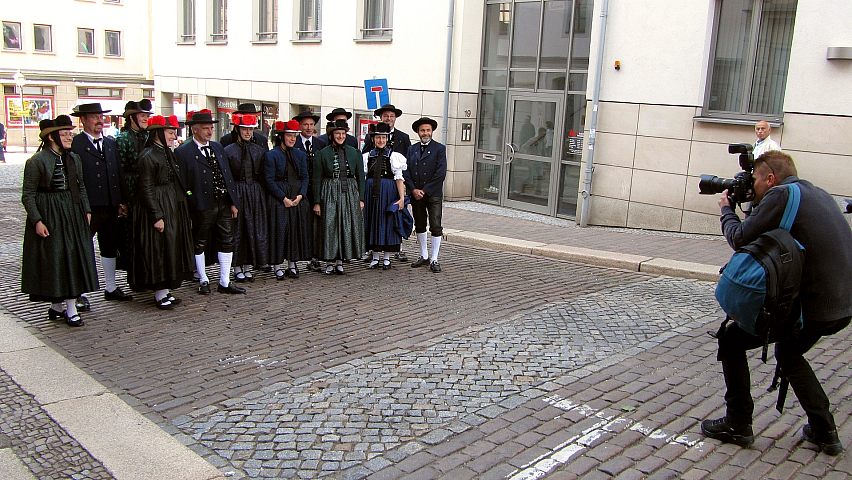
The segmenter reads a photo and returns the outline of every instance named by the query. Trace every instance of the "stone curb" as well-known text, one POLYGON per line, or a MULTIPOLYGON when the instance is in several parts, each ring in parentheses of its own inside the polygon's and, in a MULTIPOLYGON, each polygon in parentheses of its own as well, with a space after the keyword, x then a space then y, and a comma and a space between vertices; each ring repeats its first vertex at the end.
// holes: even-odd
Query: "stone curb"
POLYGON ((0 311, 0 368, 11 376, 14 381, 37 401, 51 417, 118 480, 130 479, 220 480, 225 478, 216 468, 127 404, 79 368, 43 343, 19 323, 14 316, 0 311))
POLYGON ((591 265, 674 277, 707 281, 717 281, 719 276, 719 266, 638 255, 557 244, 548 244, 474 232, 446 229, 444 237, 447 242, 468 246, 479 247, 500 251, 525 254, 591 265))

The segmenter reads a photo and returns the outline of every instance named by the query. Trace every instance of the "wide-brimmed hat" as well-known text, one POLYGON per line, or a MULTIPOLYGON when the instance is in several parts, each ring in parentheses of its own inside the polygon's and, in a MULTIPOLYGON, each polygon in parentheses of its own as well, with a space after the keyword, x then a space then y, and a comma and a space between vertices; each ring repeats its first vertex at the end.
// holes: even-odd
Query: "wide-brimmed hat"
POLYGON ((306 118, 312 118, 316 124, 321 120, 319 116, 313 112, 309 110, 304 110, 297 115, 293 117, 294 120, 301 121, 306 118))
POLYGON ((347 120, 352 118, 352 113, 343 108, 337 108, 333 109, 330 113, 325 116, 328 121, 333 121, 334 117, 340 115, 345 115, 347 120))
POLYGON ((179 129, 179 121, 175 115, 164 116, 160 115, 155 115, 151 117, 150 116, 147 127, 147 130, 164 129, 179 129))
POLYGON ((273 135, 281 133, 301 133, 299 122, 296 120, 290 120, 288 121, 276 121, 272 127, 272 131, 273 135))
POLYGON ((397 117, 401 116, 404 113, 400 109, 396 108, 393 104, 386 104, 373 112, 376 117, 381 117, 382 112, 386 111, 390 111, 394 112, 397 117))
POLYGON ((185 124, 187 125, 204 124, 209 124, 218 123, 219 121, 213 117, 212 112, 208 109, 203 109, 199 111, 191 111, 187 113, 185 124))
POLYGON ((431 125, 433 131, 437 129, 437 121, 428 117, 422 117, 412 123, 412 128, 416 134, 418 131, 419 127, 424 124, 428 124, 431 125))
POLYGON ((255 104, 250 102, 248 103, 243 103, 239 104, 236 113, 248 114, 252 114, 257 115, 261 113, 257 108, 255 104))
POLYGON ((153 107, 152 102, 148 99, 143 99, 138 101, 128 101, 125 106, 125 109, 122 115, 126 117, 133 114, 140 113, 144 113, 153 114, 153 107))
POLYGON ((111 112, 111 110, 104 110, 100 103, 87 103, 85 104, 76 105, 73 109, 71 116, 80 117, 87 114, 101 114, 111 112))
POLYGON ((39 122, 39 137, 43 140, 51 133, 62 130, 73 130, 74 126, 71 118, 67 115, 60 115, 53 119, 44 119, 39 122))
POLYGON ((369 134, 374 136, 381 135, 390 136, 391 132, 391 127, 385 123, 381 122, 376 124, 370 129, 369 134))
POLYGON ((249 113, 232 113, 231 118, 231 123, 233 126, 244 127, 256 128, 258 126, 257 117, 255 114, 249 113))
POLYGON ((326 130, 330 135, 333 131, 340 130, 349 131, 349 126, 347 121, 343 120, 337 120, 335 121, 331 121, 327 123, 326 130))

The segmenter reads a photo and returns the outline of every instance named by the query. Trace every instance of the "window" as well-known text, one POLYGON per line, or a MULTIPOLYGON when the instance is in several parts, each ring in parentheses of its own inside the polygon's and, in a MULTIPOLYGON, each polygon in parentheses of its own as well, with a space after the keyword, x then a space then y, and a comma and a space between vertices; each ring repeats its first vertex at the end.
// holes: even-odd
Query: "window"
MULTIPOLYGON (((53 87, 34 86, 28 85, 24 85, 23 90, 24 95, 52 96, 54 93, 53 87)), ((20 93, 16 85, 4 85, 4 95, 17 95, 20 93)))
POLYGON ((178 3, 178 43, 195 43, 195 0, 180 0, 178 3))
POLYGON ((94 46, 94 33, 93 29, 81 28, 77 28, 78 46, 78 54, 83 55, 95 55, 94 46))
POLYGON ((255 34, 256 36, 254 40, 258 42, 273 42, 277 40, 277 30, 278 4, 277 0, 254 0, 255 34))
POLYGON ((208 28, 209 34, 208 43, 227 43, 227 18, 226 14, 227 8, 227 0, 208 0, 208 28))
POLYGON ((316 40, 321 39, 322 22, 321 21, 321 0, 300 0, 299 5, 299 15, 298 13, 299 22, 296 34, 298 40, 316 40))
POLYGON ((744 118, 769 115, 781 115, 797 4, 797 0, 717 0, 715 40, 705 112, 706 116, 740 117, 744 118))
POLYGON ((153 88, 143 88, 142 90, 142 94, 143 98, 145 98, 153 100, 155 97, 155 89, 153 88))
POLYGON ((22 50, 21 31, 21 23, 17 22, 12 22, 2 21, 3 35, 3 49, 8 50, 22 50))
POLYGON ((121 47, 120 32, 116 31, 109 31, 108 29, 105 33, 105 55, 113 57, 121 57, 121 47))
POLYGON ((361 30, 363 39, 379 39, 392 37, 392 0, 364 0, 363 25, 361 30))
POLYGON ((38 52, 52 52, 52 27, 49 25, 44 25, 34 24, 34 50, 38 52))
POLYGON ((83 98, 101 98, 122 99, 123 90, 121 88, 101 87, 77 87, 78 97, 83 98))

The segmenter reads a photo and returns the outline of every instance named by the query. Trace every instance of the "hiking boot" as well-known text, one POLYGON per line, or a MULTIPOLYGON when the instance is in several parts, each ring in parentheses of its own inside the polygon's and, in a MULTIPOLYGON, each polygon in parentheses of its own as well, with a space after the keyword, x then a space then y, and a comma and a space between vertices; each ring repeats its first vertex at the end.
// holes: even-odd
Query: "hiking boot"
POLYGON ((705 420, 701 422, 701 431, 706 437, 715 439, 725 443, 732 443, 744 447, 748 447, 752 445, 754 441, 753 429, 751 425, 736 425, 728 421, 726 417, 713 420, 705 420))
POLYGON ((817 434, 809 424, 805 424, 802 430, 802 439, 816 445, 819 451, 831 456, 837 456, 843 451, 843 447, 840 441, 836 430, 826 433, 817 434))

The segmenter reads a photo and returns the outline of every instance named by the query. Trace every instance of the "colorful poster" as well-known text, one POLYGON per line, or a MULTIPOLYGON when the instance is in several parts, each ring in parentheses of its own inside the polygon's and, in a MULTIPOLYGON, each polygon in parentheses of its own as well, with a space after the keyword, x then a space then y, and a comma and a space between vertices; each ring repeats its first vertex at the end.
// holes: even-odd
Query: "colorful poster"
POLYGON ((22 116, 25 126, 37 126, 40 120, 53 118, 53 104, 52 97, 46 97, 24 96, 22 106, 20 96, 6 96, 6 121, 7 127, 20 127, 22 116))

